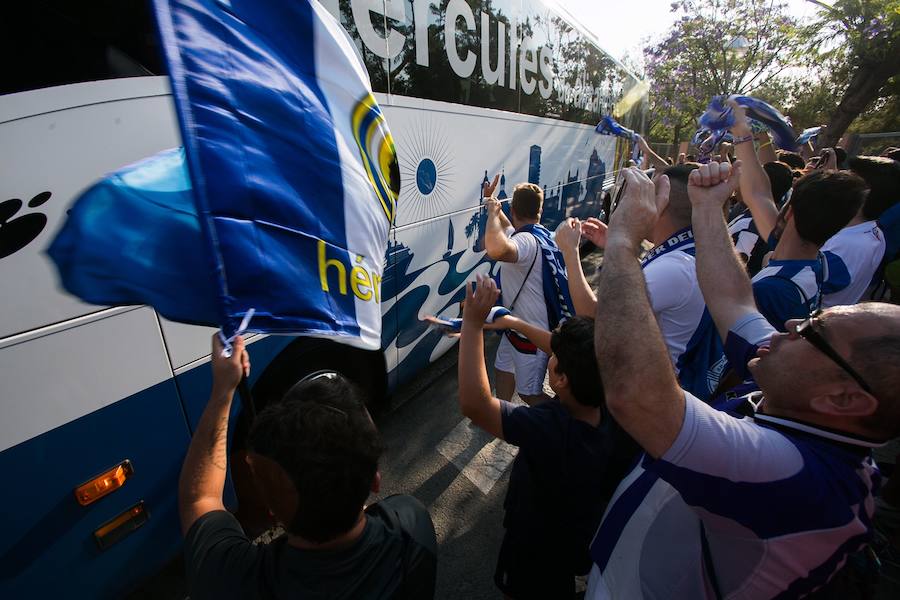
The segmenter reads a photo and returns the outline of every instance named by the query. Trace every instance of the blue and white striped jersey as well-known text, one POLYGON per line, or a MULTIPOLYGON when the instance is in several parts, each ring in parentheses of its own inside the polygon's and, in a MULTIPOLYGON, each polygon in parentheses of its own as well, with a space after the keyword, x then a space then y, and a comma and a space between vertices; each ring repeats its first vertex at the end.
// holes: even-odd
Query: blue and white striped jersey
POLYGON ((753 290, 756 303, 760 313, 779 331, 785 331, 784 324, 787 320, 807 317, 818 305, 820 298, 820 290, 823 279, 823 268, 821 260, 770 260, 767 266, 760 270, 752 279, 753 290))
POLYGON ((728 225, 728 230, 737 252, 747 257, 747 271, 752 278, 762 267, 762 261, 769 248, 767 242, 760 236, 753 219, 749 207, 732 220, 728 225))

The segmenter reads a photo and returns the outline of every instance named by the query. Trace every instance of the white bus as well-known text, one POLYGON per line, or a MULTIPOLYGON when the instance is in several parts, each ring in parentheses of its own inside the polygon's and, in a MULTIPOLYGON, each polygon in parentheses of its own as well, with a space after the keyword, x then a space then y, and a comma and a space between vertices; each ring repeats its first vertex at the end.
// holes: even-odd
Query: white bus
MULTIPOLYGON (((45 252, 79 192, 110 171, 181 143, 149 10, 143 0, 34 0, 6 8, 0 32, 4 76, 0 80, 0 391, 0 472, 6 476, 0 509, 0 598, 120 597, 177 556, 181 541, 176 512, 176 482, 186 448, 207 398, 210 381, 208 362, 210 330, 166 321, 147 306, 107 307, 88 305, 65 293, 45 252)), ((647 99, 644 85, 599 49, 598 42, 562 13, 531 0, 324 0, 358 45, 398 147, 402 186, 382 284, 383 325, 382 352, 366 352, 318 339, 255 335, 249 340, 254 369, 251 383, 256 404, 262 405, 311 371, 326 368, 342 371, 381 398, 448 350, 454 342, 425 326, 422 315, 456 316, 467 278, 492 268, 483 251, 484 212, 480 206, 482 180, 502 172, 500 196, 524 180, 545 188, 544 224, 551 229, 566 216, 597 214, 602 190, 610 184, 625 158, 615 139, 594 134, 592 125, 615 108, 625 126, 639 128, 647 99)), ((253 499, 240 471, 227 484, 227 504, 251 522, 253 499)), ((242 425, 233 428, 232 452, 240 452, 242 425)), ((233 419, 246 424, 238 402, 233 419)))

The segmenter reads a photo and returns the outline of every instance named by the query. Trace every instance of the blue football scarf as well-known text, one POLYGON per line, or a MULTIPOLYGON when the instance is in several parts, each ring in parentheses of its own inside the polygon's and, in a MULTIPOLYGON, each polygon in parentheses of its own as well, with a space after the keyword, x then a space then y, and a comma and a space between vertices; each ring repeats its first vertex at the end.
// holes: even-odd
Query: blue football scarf
POLYGON ((805 144, 812 140, 816 139, 820 133, 822 128, 821 126, 805 128, 797 138, 796 141, 797 147, 805 144))
POLYGON ((693 249, 694 245, 694 241, 693 232, 689 226, 676 232, 665 241, 648 251, 641 261, 641 268, 644 268, 660 257, 673 251, 693 249))
MULTIPOLYGON (((381 281, 389 228, 394 220, 399 182, 392 139, 355 48, 339 23, 316 1, 262 2, 199 0, 153 0, 190 176, 181 178, 193 199, 192 234, 199 245, 189 257, 174 265, 184 270, 176 276, 148 264, 138 279, 125 260, 98 275, 81 297, 104 304, 147 303, 179 321, 220 325, 227 337, 234 334, 251 311, 255 312, 248 330, 327 337, 366 349, 381 348, 381 281), (212 289, 188 289, 191 285, 205 286, 212 277, 212 289)), ((128 180, 102 180, 97 194, 84 194, 85 209, 73 212, 73 218, 106 220, 106 230, 145 228, 142 216, 151 206, 127 211, 149 196, 143 188, 129 189, 128 180), (132 195, 136 196, 115 209, 110 208, 118 199, 89 202, 104 193, 132 195)), ((168 250, 147 246, 195 243, 166 233, 163 213, 158 213, 157 238, 147 238, 140 251, 153 256, 167 256, 168 250)), ((95 234, 74 241, 80 247, 98 243, 95 234)), ((73 230, 96 234, 97 230, 72 223, 73 230)), ((186 231, 187 224, 172 222, 173 231, 186 231)))
MULTIPOLYGON (((549 328, 551 331, 564 320, 572 317, 576 313, 569 293, 567 273, 564 259, 548 230, 540 224, 529 224, 518 229, 516 233, 527 233, 533 235, 538 243, 542 267, 543 294, 547 309, 549 328)), ((505 298, 501 295, 501 302, 512 302, 514 298, 505 298)), ((500 284, 500 276, 498 272, 497 281, 502 293, 503 288, 500 284)))
POLYGON ((621 125, 611 117, 607 115, 603 117, 595 129, 598 134, 615 136, 630 140, 633 145, 631 159, 639 164, 641 157, 640 148, 638 142, 641 136, 634 131, 621 125))
POLYGON ((760 100, 747 96, 733 95, 729 97, 723 96, 716 96, 710 102, 706 110, 699 119, 700 126, 712 132, 727 130, 735 124, 735 117, 732 109, 724 102, 729 98, 745 108, 748 117, 765 125, 774 136, 774 142, 779 148, 792 151, 796 149, 796 135, 793 130, 788 119, 772 106, 760 100))

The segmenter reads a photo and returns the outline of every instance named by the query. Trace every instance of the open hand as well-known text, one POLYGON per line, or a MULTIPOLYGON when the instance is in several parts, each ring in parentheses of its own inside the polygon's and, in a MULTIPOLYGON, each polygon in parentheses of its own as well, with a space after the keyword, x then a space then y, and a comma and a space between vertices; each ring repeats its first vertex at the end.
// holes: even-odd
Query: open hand
POLYGON ((603 249, 606 245, 608 226, 602 221, 595 217, 591 217, 581 223, 581 233, 583 237, 591 242, 599 248, 603 249))
POLYGON ((466 283, 466 297, 463 312, 463 323, 470 323, 482 328, 491 309, 495 304, 500 292, 492 278, 484 275, 478 274, 475 282, 466 283))
POLYGON ((633 245, 649 238, 656 223, 668 203, 670 187, 669 177, 662 175, 656 185, 645 173, 635 168, 624 169, 625 188, 623 195, 611 216, 607 238, 609 243, 614 239, 621 239, 633 245))
POLYGON ((739 185, 741 166, 741 161, 736 161, 733 165, 726 162, 720 163, 713 161, 699 167, 690 173, 688 185, 688 194, 693 207, 697 207, 710 205, 721 208, 739 185))
POLYGON ((487 182, 483 184, 482 193, 482 197, 486 198, 490 197, 493 198, 500 178, 500 174, 496 174, 492 182, 487 182))

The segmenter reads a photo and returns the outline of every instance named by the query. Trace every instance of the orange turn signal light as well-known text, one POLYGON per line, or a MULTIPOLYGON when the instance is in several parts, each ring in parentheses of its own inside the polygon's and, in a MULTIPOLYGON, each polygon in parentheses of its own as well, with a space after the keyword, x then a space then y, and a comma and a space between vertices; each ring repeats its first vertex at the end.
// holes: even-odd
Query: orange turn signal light
POLYGON ((94 536, 97 543, 101 550, 104 550, 122 539, 146 523, 149 518, 149 515, 144 506, 144 502, 143 500, 103 525, 94 532, 94 536))
POLYGON ((125 459, 125 461, 88 481, 76 488, 74 492, 77 500, 81 505, 85 506, 90 504, 123 486, 126 480, 132 475, 134 471, 130 461, 125 459))

